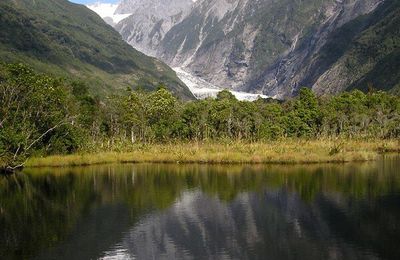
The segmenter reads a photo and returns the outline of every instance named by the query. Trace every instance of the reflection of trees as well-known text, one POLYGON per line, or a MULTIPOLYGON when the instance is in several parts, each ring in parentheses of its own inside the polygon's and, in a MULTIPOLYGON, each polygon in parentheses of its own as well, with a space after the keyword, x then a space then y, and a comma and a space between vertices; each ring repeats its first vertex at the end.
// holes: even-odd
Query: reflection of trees
MULTIPOLYGON (((0 254, 7 259, 17 259, 35 254, 43 248, 47 248, 67 239, 69 234, 75 230, 77 225, 81 225, 83 229, 91 228, 81 223, 83 216, 91 216, 95 219, 112 219, 112 215, 107 218, 106 214, 116 210, 111 206, 120 204, 124 207, 131 223, 137 219, 146 211, 167 207, 176 199, 177 193, 172 184, 173 178, 166 179, 161 176, 148 179, 145 174, 135 179, 136 174, 130 165, 129 167, 100 167, 80 169, 58 170, 27 170, 26 174, 18 174, 0 178, 0 254), (103 211, 101 216, 95 212, 103 211), (110 208, 105 211, 107 204, 110 208)), ((116 218, 114 221, 105 221, 108 226, 116 227, 120 224, 116 218)), ((113 243, 120 233, 108 245, 89 256, 94 257, 113 243)), ((92 233, 98 231, 92 228, 92 233)), ((124 229, 117 229, 121 233, 124 229)), ((76 231, 81 233, 82 229, 76 231)), ((106 235, 102 240, 107 239, 106 235)), ((129 226, 129 222, 125 227, 129 226)))
MULTIPOLYGON (((197 221, 181 220, 189 224, 178 234, 191 234, 200 232, 201 228, 192 223, 204 223, 202 230, 219 225, 218 232, 238 239, 236 243, 256 247, 262 245, 256 241, 268 241, 281 236, 280 232, 295 232, 293 228, 301 228, 303 234, 316 240, 337 235, 339 240, 351 241, 363 247, 373 240, 372 246, 380 253, 385 245, 377 241, 384 241, 386 237, 397 238, 390 228, 397 230, 398 208, 395 203, 399 198, 390 196, 400 189, 400 177, 395 174, 398 161, 387 160, 384 164, 309 165, 297 166, 218 166, 196 165, 127 165, 61 169, 27 169, 25 173, 0 178, 0 254, 8 259, 37 255, 42 250, 54 245, 53 253, 59 255, 61 248, 71 248, 86 241, 88 252, 82 252, 82 257, 95 258, 123 237, 122 233, 147 214, 152 214, 156 211, 166 215, 170 236, 184 244, 190 243, 189 237, 174 234, 172 230, 180 230, 182 226, 177 225, 180 215, 171 213, 172 209, 182 204, 180 200, 200 191, 209 195, 201 201, 187 203, 198 203, 197 221), (103 243, 90 248, 90 241, 95 241, 101 233, 103 243), (264 222, 273 223, 277 229, 273 232, 264 222), (314 230, 329 230, 323 234, 317 234, 314 230), (95 222, 105 223, 99 226, 90 225, 95 222), (245 226, 253 232, 242 232, 245 226), (387 206, 380 208, 380 202, 387 206), (376 225, 385 227, 378 230, 376 225), (250 237, 240 238, 244 234, 250 237), (255 192, 252 196, 248 191, 255 192), (230 220, 225 217, 230 214, 230 220), (352 235, 346 234, 351 230, 352 235)), ((304 241, 289 240, 299 246, 304 241)), ((226 246, 221 240, 215 247, 226 246)), ((299 238, 291 235, 290 239, 299 238)))
POLYGON ((81 187, 77 187, 74 175, 66 175, 62 178, 57 178, 50 175, 39 178, 34 178, 21 174, 1 178, 0 199, 1 211, 0 226, 1 230, 0 235, 1 244, 0 249, 0 254, 7 259, 13 258, 17 259, 35 250, 41 246, 47 246, 63 239, 66 233, 74 224, 81 210, 85 207, 88 202, 89 197, 87 192, 82 192, 81 187), (79 196, 79 200, 73 198, 79 196))

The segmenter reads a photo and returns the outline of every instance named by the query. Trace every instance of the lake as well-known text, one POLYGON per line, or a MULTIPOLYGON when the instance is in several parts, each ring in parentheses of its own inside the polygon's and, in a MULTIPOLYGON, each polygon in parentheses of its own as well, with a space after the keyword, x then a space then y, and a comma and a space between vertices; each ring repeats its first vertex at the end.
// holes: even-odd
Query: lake
POLYGON ((23 173, 0 177, 0 258, 5 259, 400 259, 400 155, 385 155, 377 162, 361 163, 300 165, 220 165, 126 164, 68 168, 47 168, 25 169, 23 173))

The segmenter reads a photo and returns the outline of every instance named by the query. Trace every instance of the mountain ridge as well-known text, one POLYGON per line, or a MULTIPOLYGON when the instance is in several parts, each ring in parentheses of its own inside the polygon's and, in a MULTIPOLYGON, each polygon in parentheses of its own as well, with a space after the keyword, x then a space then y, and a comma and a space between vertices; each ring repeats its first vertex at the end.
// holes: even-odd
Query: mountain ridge
POLYGON ((160 84, 164 84, 174 93, 184 99, 193 99, 193 96, 184 83, 177 78, 175 72, 162 62, 138 52, 122 40, 121 36, 92 11, 85 7, 65 0, 5 0, 0 3, 0 54, 4 62, 21 62, 29 64, 39 71, 53 74, 57 76, 66 77, 87 82, 92 92, 104 97, 110 94, 121 93, 127 88, 142 87, 149 90, 156 89, 160 84))

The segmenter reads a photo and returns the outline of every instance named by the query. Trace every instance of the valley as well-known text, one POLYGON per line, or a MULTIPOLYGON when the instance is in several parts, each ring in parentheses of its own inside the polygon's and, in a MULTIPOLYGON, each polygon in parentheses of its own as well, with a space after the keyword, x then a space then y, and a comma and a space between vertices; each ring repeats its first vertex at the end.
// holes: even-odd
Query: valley
POLYGON ((388 0, 345 0, 341 1, 319 0, 294 1, 284 0, 280 1, 262 0, 253 1, 243 0, 199 0, 195 2, 188 0, 171 0, 164 4, 157 0, 143 0, 137 9, 128 8, 136 5, 134 0, 121 1, 114 15, 133 14, 117 23, 114 27, 130 45, 146 54, 162 60, 174 68, 178 68, 195 81, 203 96, 213 95, 214 88, 209 89, 207 85, 239 92, 276 97, 282 99, 296 96, 301 87, 309 87, 321 95, 336 94, 345 90, 357 89, 366 90, 372 86, 377 89, 383 89, 395 93, 399 91, 400 66, 397 60, 400 41, 399 22, 400 7, 398 1, 388 0), (159 8, 157 12, 145 7, 150 5, 159 8), (383 72, 382 63, 388 64, 383 72))
POLYGON ((310 259, 400 259, 400 208, 400 0, 103 0, 94 4, 89 0, 0 0, 0 259, 100 259, 310 259))

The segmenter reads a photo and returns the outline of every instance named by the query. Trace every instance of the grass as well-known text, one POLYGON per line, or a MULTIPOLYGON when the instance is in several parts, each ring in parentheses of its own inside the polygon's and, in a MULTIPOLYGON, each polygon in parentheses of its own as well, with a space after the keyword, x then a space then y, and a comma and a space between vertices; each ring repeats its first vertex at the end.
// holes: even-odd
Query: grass
POLYGON ((251 143, 235 142, 223 144, 211 143, 189 143, 167 144, 141 145, 132 146, 128 152, 113 152, 83 153, 68 155, 54 155, 56 156, 30 158, 26 163, 26 167, 50 167, 79 166, 112 163, 197 163, 222 164, 268 164, 327 163, 331 162, 339 163, 359 161, 368 161, 375 160, 381 152, 400 152, 400 143, 396 140, 372 140, 368 141, 352 140, 343 140, 339 141, 327 140, 285 140, 266 143, 251 143))

